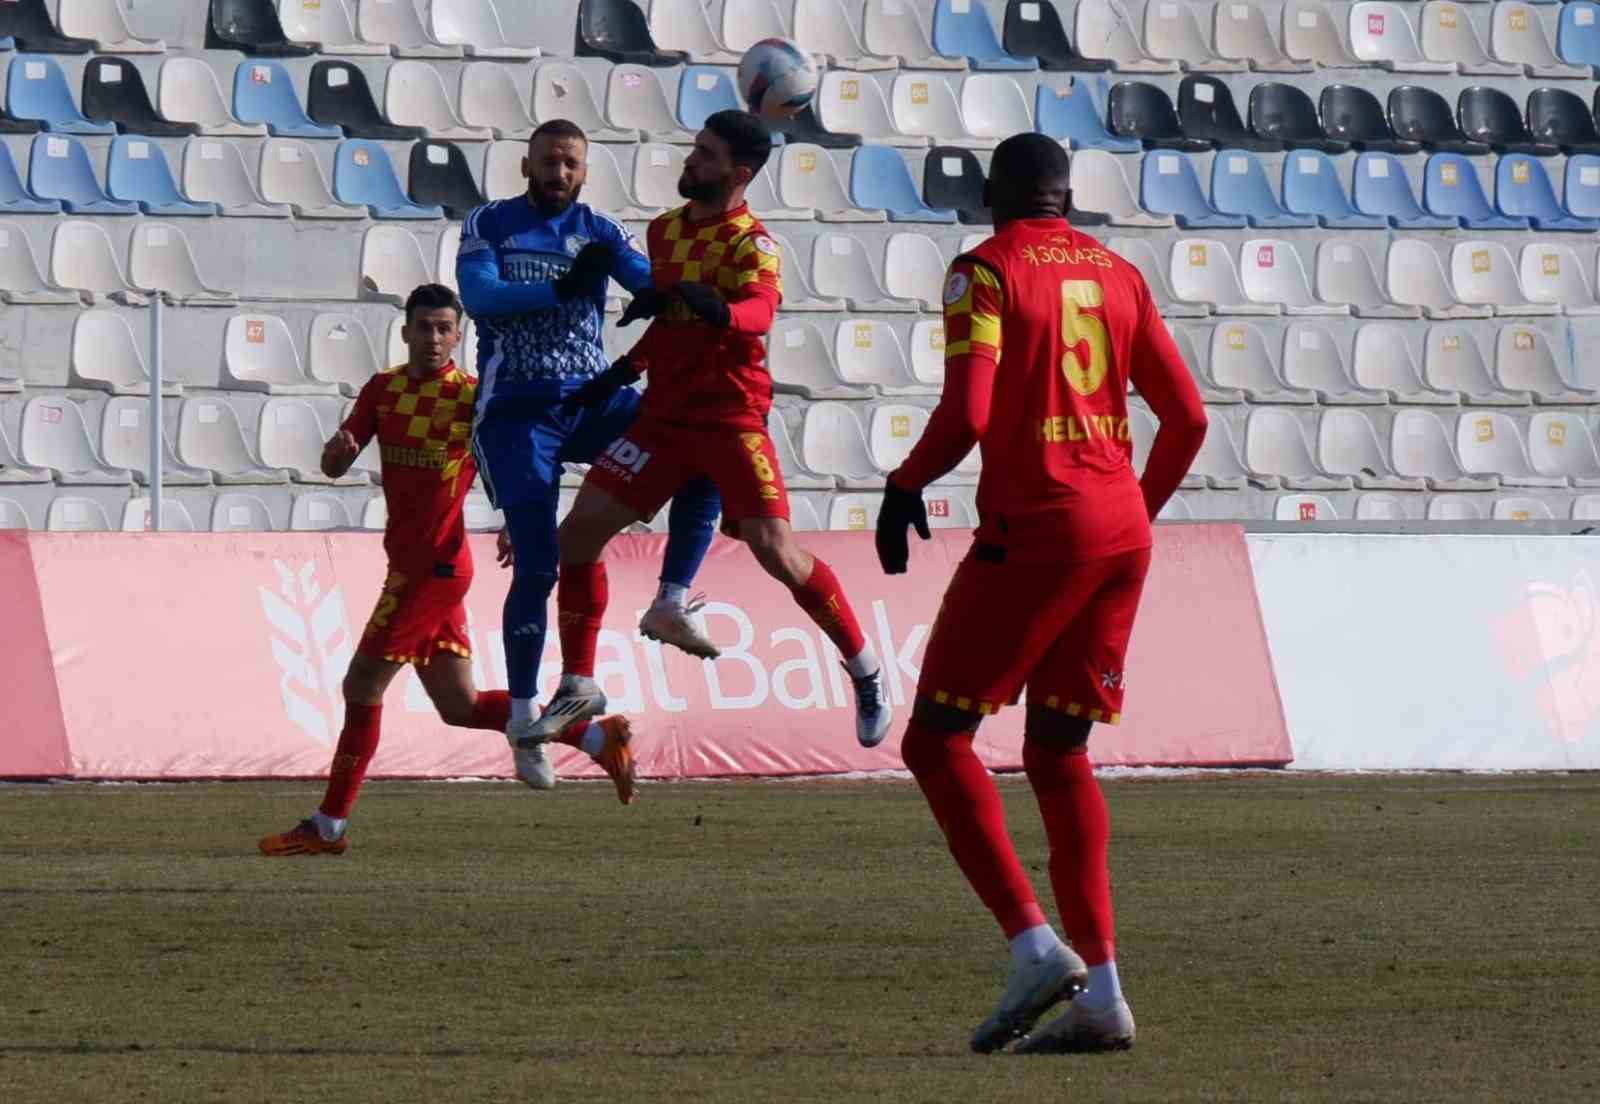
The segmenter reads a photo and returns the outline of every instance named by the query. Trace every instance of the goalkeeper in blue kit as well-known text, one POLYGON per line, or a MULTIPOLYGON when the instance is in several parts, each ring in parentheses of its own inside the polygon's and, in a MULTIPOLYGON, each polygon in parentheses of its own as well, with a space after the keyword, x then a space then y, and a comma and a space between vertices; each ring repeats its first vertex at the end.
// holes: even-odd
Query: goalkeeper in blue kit
MULTIPOLYGON (((504 513, 514 555, 513 580, 505 603, 503 631, 512 713, 505 733, 513 748, 518 776, 532 788, 549 788, 556 781, 542 744, 604 709, 605 698, 593 676, 593 635, 585 617, 590 604, 604 610, 605 564, 558 567, 557 510, 562 464, 591 462, 632 424, 640 401, 637 391, 623 385, 605 402, 586 408, 563 401, 609 369, 600 338, 609 277, 648 302, 654 294, 649 260, 635 238, 623 225, 577 201, 586 178, 587 140, 581 129, 566 120, 551 120, 535 130, 523 168, 530 185, 526 195, 489 203, 470 212, 464 223, 457 268, 461 300, 478 328, 478 395, 473 447, 490 499, 504 513), (565 671, 560 689, 542 717, 534 709, 550 592, 557 587, 574 624, 561 626, 565 671)), ((680 492, 672 505, 660 590, 639 624, 641 633, 703 658, 714 658, 718 651, 691 620, 687 593, 711 542, 721 503, 711 482, 700 479, 680 492)))

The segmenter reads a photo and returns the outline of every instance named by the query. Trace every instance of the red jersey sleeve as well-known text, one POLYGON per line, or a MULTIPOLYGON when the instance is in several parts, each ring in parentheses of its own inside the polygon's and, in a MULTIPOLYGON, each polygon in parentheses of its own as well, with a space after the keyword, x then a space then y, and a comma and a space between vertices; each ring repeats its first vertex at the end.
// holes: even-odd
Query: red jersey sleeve
POLYGON ((769 332, 782 299, 782 290, 779 251, 775 241, 764 233, 748 234, 739 241, 734 251, 734 266, 736 287, 724 293, 730 307, 730 330, 737 333, 763 335, 769 332))
POLYGON ((1156 307, 1143 278, 1138 279, 1139 316, 1129 360, 1131 381, 1158 419, 1158 430, 1139 484, 1149 516, 1153 519, 1177 490, 1204 441, 1208 425, 1207 414, 1197 386, 1156 307))
POLYGON ((352 434, 363 449, 377 433, 378 423, 377 409, 380 396, 388 385, 388 375, 380 374, 369 379, 359 393, 349 413, 339 428, 352 434))

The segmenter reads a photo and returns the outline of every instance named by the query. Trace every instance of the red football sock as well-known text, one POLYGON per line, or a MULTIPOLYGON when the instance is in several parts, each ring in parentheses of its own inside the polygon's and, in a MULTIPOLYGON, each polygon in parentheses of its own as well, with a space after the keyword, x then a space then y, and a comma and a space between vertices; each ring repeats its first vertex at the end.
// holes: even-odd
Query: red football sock
POLYGON ((973 732, 944 733, 921 727, 913 720, 902 743, 902 757, 921 788, 947 840, 953 858, 986 907, 992 912, 1008 939, 1046 921, 1030 883, 1020 863, 1005 824, 1004 811, 997 788, 972 748, 973 732))
POLYGON ((591 564, 561 565, 559 573, 558 590, 559 634, 563 656, 563 672, 590 678, 594 676, 598 637, 609 598, 608 577, 604 561, 591 564))
POLYGON ((1049 871, 1063 927, 1075 950, 1091 967, 1115 958, 1115 935, 1108 860, 1109 814, 1085 748, 1062 753, 1030 740, 1024 742, 1024 767, 1035 793, 1050 847, 1049 871))
POLYGON ((510 694, 505 690, 481 691, 476 697, 468 727, 478 729, 502 732, 506 729, 510 715, 510 694))
POLYGON ((846 660, 859 655, 865 646, 865 639, 858 621, 837 577, 828 565, 819 558, 815 558, 813 570, 804 584, 792 590, 796 602, 827 635, 846 660))
POLYGON ((343 819, 349 817, 369 764, 379 744, 382 706, 345 703, 345 721, 330 768, 325 795, 319 810, 326 816, 343 819))
POLYGON ((553 738, 552 742, 581 749, 583 738, 593 720, 584 720, 575 722, 569 725, 553 738))

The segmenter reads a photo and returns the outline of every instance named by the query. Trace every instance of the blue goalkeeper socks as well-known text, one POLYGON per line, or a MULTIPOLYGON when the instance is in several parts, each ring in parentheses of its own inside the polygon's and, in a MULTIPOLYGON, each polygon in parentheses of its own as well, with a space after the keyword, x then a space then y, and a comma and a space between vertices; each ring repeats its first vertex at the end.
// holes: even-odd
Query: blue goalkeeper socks
POLYGON ((669 514, 669 535, 663 558, 660 578, 663 583, 675 584, 686 589, 691 585, 710 547, 721 508, 720 498, 714 484, 709 479, 699 478, 685 485, 673 499, 669 514))

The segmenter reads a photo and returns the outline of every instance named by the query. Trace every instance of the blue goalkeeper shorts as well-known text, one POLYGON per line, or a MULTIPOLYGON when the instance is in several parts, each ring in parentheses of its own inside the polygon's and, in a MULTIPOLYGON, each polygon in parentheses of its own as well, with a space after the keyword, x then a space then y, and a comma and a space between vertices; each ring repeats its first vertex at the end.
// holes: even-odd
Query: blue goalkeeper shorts
POLYGON ((474 429, 473 450, 482 479, 492 503, 498 510, 556 498, 564 463, 591 463, 634 422, 642 397, 635 389, 624 387, 601 406, 568 414, 560 410, 560 398, 496 398, 491 409, 479 419, 474 429))

